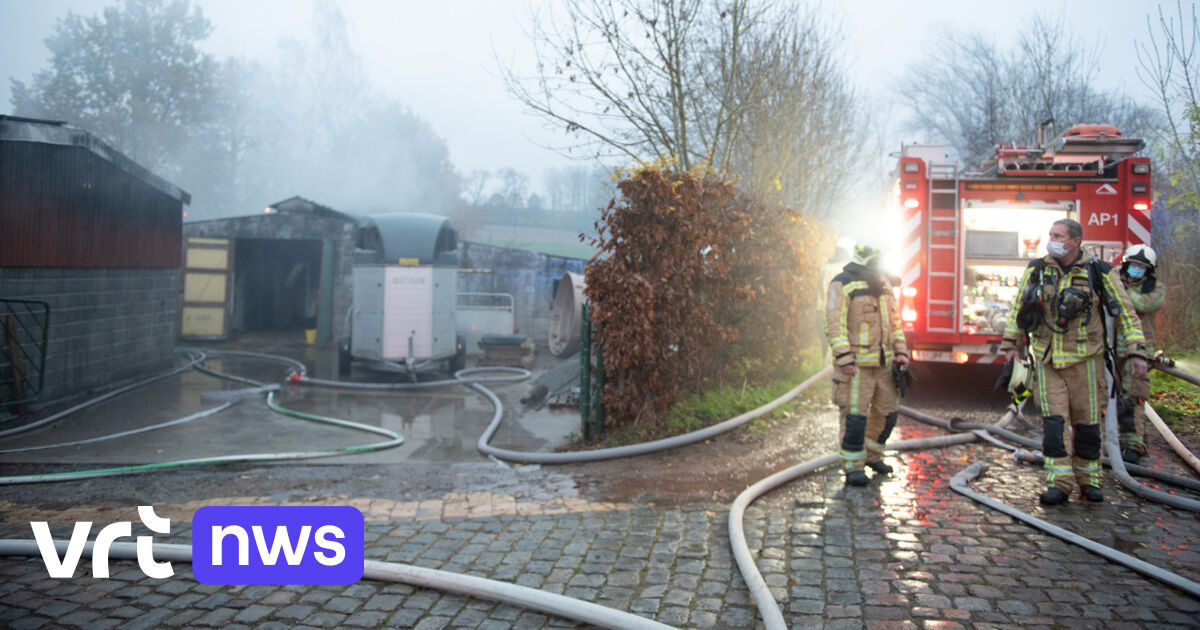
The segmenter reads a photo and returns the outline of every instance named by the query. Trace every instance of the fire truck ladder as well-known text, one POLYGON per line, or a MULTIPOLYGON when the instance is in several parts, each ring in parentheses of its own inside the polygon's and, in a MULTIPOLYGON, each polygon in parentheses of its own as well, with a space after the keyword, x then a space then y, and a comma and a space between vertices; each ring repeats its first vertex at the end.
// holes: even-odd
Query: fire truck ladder
POLYGON ((958 304, 961 288, 958 280, 960 260, 958 251, 960 227, 959 222, 959 186, 957 166, 952 164, 931 164, 929 168, 930 188, 930 212, 927 237, 929 245, 928 272, 926 279, 927 312, 929 316, 927 330, 935 332, 957 333, 959 309, 958 304), (950 321, 949 327, 933 325, 939 321, 950 321), (949 282, 935 282, 934 278, 948 278, 949 282), (937 255, 940 251, 950 255, 937 255), (950 288, 948 292, 944 289, 948 284, 950 288))

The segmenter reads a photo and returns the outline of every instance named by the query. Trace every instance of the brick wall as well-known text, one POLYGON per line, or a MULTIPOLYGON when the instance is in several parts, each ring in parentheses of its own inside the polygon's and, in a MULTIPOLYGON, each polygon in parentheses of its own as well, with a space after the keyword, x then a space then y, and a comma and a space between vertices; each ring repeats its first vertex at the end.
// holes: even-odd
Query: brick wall
POLYGON ((177 337, 180 282, 178 269, 110 269, 0 268, 0 297, 42 300, 50 304, 49 325, 44 389, 35 406, 85 392, 114 382, 171 368, 176 363, 174 349, 177 337))

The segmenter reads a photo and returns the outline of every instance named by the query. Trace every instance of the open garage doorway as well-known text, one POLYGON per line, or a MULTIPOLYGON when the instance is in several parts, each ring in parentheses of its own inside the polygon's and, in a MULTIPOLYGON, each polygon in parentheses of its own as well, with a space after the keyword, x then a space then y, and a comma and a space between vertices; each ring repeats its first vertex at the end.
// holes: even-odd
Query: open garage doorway
POLYGON ((240 238, 235 241, 234 263, 233 328, 239 332, 275 332, 295 335, 295 339, 304 339, 304 330, 317 328, 321 291, 322 241, 314 239, 270 239, 240 238))

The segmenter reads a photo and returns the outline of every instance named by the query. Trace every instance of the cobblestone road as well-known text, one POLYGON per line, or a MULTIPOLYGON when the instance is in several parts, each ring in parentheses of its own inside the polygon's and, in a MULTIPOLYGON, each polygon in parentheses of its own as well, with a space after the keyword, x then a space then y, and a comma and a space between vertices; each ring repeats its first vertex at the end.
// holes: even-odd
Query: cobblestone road
MULTIPOLYGON (((1200 517, 1137 500, 1106 478, 1107 504, 1073 503, 1047 511, 1036 505, 1040 471, 1014 463, 998 448, 972 445, 895 457, 896 475, 862 488, 844 488, 837 472, 824 470, 769 494, 747 510, 746 532, 761 569, 793 628, 1200 628, 1200 601, 987 510, 949 490, 949 478, 973 461, 984 460, 992 467, 973 487, 1062 526, 1200 582, 1200 517)), ((355 503, 367 516, 367 558, 414 564, 502 580, 600 603, 686 628, 754 628, 762 625, 730 555, 725 505, 692 505, 669 508, 561 498, 555 491, 564 469, 512 471, 526 487, 545 486, 528 494, 442 493, 416 501, 389 501, 336 497, 314 498, 310 503, 355 503)), ((574 627, 572 622, 504 605, 403 585, 364 581, 348 587, 205 586, 194 581, 187 565, 176 565, 176 576, 165 580, 146 579, 132 562, 115 562, 113 579, 48 579, 40 559, 0 558, 0 626, 15 628, 60 627, 100 628, 203 627, 258 628, 312 627, 517 628, 574 627)), ((33 507, 0 502, 5 513, 2 538, 30 538, 29 519, 48 516, 33 507)), ((189 542, 187 504, 164 507, 174 520, 170 542, 189 542)), ((67 538, 72 514, 52 516, 57 536, 67 538)), ((270 502, 243 496, 228 502, 270 502)), ((91 566, 86 560, 75 573, 82 576, 91 566)))

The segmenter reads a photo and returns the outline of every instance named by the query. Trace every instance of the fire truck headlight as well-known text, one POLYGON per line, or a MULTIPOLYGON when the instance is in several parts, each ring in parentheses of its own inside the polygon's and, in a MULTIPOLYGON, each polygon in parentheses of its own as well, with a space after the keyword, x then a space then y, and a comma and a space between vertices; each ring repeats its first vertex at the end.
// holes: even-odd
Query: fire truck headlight
POLYGON ((1146 174, 1150 173, 1150 163, 1136 163, 1132 165, 1132 172, 1135 174, 1146 174))
POLYGON ((917 288, 910 286, 908 287, 904 287, 902 291, 903 296, 909 298, 915 297, 917 294, 917 288))
POLYGON ((915 198, 908 198, 904 200, 904 207, 911 209, 917 208, 920 204, 919 200, 915 198))
POLYGON ((903 322, 915 322, 917 318, 917 313, 915 309, 909 308, 904 308, 901 314, 901 318, 903 322))
POLYGON ((1147 211, 1149 208, 1149 204, 1145 202, 1138 202, 1133 204, 1134 210, 1143 211, 1147 211))
POLYGON ((903 169, 905 173, 915 173, 919 172, 920 168, 918 163, 914 162, 908 162, 904 164, 903 169))

